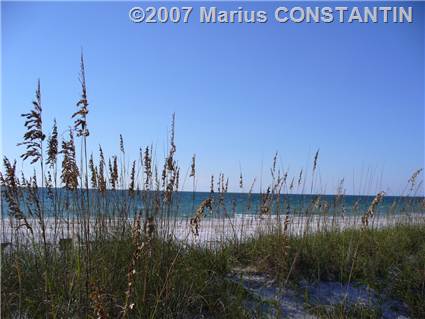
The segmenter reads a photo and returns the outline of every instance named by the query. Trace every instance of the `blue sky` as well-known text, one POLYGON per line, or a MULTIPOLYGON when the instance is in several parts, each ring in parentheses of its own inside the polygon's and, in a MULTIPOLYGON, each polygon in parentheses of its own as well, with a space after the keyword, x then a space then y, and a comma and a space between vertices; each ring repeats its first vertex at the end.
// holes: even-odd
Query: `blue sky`
MULTIPOLYGON (((210 176, 222 172, 230 177, 230 188, 238 191, 238 176, 241 168, 248 186, 254 177, 266 184, 274 152, 280 153, 279 167, 291 176, 298 175, 301 167, 310 171, 315 150, 320 148, 319 169, 320 178, 316 190, 334 194, 339 180, 344 177, 347 193, 373 193, 381 189, 394 194, 401 193, 413 171, 424 166, 424 3, 414 3, 414 23, 394 24, 278 24, 271 19, 265 24, 204 25, 194 19, 188 24, 133 24, 128 17, 128 10, 137 3, 82 2, 60 3, 2 3, 2 151, 7 156, 17 158, 23 149, 16 147, 24 132, 23 119, 18 116, 30 108, 37 80, 41 79, 46 130, 50 128, 53 118, 57 119, 60 133, 73 123, 70 118, 80 94, 78 78, 80 48, 84 48, 90 109, 88 120, 90 129, 89 148, 95 150, 100 143, 109 156, 119 151, 119 134, 124 135, 128 156, 137 157, 139 147, 154 144, 157 148, 157 156, 162 158, 165 153, 171 114, 176 111, 177 158, 184 171, 188 169, 193 152, 197 155, 198 190, 208 189, 210 176)), ((269 11, 271 16, 274 8, 283 4, 269 3, 242 3, 243 8, 269 11)), ((236 9, 241 3, 213 3, 190 2, 196 18, 199 5, 213 5, 225 9, 236 9)), ((323 2, 303 3, 297 5, 329 5, 323 2)), ((26 164, 20 165, 26 171, 30 170, 26 164)))

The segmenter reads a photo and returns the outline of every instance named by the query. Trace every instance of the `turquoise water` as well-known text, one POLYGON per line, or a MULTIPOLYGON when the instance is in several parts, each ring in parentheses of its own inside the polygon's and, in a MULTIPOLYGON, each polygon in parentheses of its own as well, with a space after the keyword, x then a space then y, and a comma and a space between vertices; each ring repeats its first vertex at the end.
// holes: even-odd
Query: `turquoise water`
MULTIPOLYGON (((259 214, 265 196, 260 194, 234 193, 226 193, 223 198, 218 194, 211 194, 207 192, 178 192, 173 194, 171 205, 167 206, 164 202, 164 197, 162 193, 149 192, 147 193, 137 192, 130 198, 127 190, 108 190, 105 194, 101 194, 94 190, 88 190, 91 212, 115 215, 126 214, 130 216, 137 212, 148 210, 152 213, 156 202, 162 207, 155 213, 182 216, 192 216, 201 202, 211 196, 214 202, 213 208, 214 216, 218 214, 225 214, 231 216, 235 214, 259 214), (148 198, 148 205, 144 204, 143 198, 148 198)), ((364 196, 346 195, 338 199, 336 195, 317 195, 281 194, 279 198, 279 214, 303 214, 307 213, 319 214, 325 210, 331 214, 339 214, 350 215, 363 214, 367 209, 375 196, 364 196)), ((53 190, 54 195, 58 200, 55 206, 46 189, 39 189, 40 196, 43 203, 46 217, 53 216, 58 210, 63 214, 77 214, 81 209, 81 194, 87 196, 86 192, 77 191, 73 192, 62 189, 53 190)), ((376 214, 425 213, 424 197, 411 197, 385 196, 375 212, 376 214)), ((20 204, 21 210, 28 214, 36 208, 31 205, 27 205, 28 192, 23 189, 20 204)), ((8 205, 2 192, 2 217, 8 216, 8 205)), ((276 199, 271 207, 273 214, 277 211, 276 199)))

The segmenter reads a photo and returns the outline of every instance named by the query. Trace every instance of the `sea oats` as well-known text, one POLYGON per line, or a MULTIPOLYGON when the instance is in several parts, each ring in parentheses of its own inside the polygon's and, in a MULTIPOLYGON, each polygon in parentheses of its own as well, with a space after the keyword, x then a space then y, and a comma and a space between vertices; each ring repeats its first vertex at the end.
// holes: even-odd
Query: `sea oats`
POLYGON ((134 196, 135 192, 135 179, 136 161, 133 161, 131 169, 130 176, 129 192, 130 196, 134 196))
POLYGON ((271 199, 272 199, 270 186, 269 186, 266 191, 266 193, 262 194, 261 204, 260 211, 260 216, 262 217, 265 215, 269 215, 271 212, 271 199))
POLYGON ((275 173, 277 161, 278 156, 278 152, 276 152, 273 158, 273 160, 271 172, 272 178, 275 179, 275 173))
POLYGON ((196 156, 194 153, 192 157, 191 167, 191 171, 189 177, 195 177, 195 172, 196 174, 195 168, 196 156))
POLYGON ((109 317, 105 308, 104 303, 104 298, 102 293, 98 287, 93 285, 91 290, 92 290, 90 294, 90 299, 92 303, 92 305, 96 318, 97 319, 105 319, 109 318, 109 317))
POLYGON ((293 177, 290 184, 289 189, 290 190, 292 190, 294 187, 294 181, 295 177, 293 177))
POLYGON ((144 153, 143 164, 144 162, 144 170, 145 176, 144 189, 149 191, 152 180, 152 157, 151 152, 149 149, 149 147, 146 147, 144 153))
POLYGON ((301 169, 298 180, 298 186, 302 185, 301 184, 303 173, 303 169, 301 169))
POLYGON ((97 168, 98 167, 95 167, 93 158, 93 154, 91 154, 89 161, 89 168, 91 176, 91 187, 93 188, 97 188, 98 185, 97 180, 98 175, 97 168))
POLYGON ((288 175, 288 172, 285 172, 283 176, 283 184, 286 184, 287 179, 288 175))
POLYGON ((80 64, 80 79, 81 87, 82 91, 80 100, 75 105, 80 109, 72 115, 72 118, 75 118, 74 127, 76 131, 78 136, 86 137, 89 136, 89 131, 87 127, 87 114, 89 113, 88 109, 88 105, 86 81, 85 74, 84 57, 81 51, 80 64))
POLYGON ((367 211, 362 217, 362 224, 365 229, 369 224, 369 219, 373 217, 375 214, 376 209, 378 205, 382 200, 385 194, 386 193, 382 191, 378 193, 373 200, 367 211))
POLYGON ((285 216, 284 225, 284 232, 286 233, 290 224, 290 220, 288 215, 285 216))
POLYGON ((98 172, 97 179, 98 188, 100 193, 105 193, 106 191, 107 184, 105 176, 105 167, 106 165, 104 156, 103 151, 100 145, 99 146, 99 168, 98 172))
POLYGON ((174 165, 170 175, 168 181, 165 192, 165 196, 164 198, 166 203, 170 203, 172 198, 172 195, 175 189, 176 184, 176 180, 177 174, 178 169, 176 165, 174 165))
POLYGON ((241 171, 239 179, 239 185, 240 189, 243 189, 243 176, 241 171))
POLYGON ((25 140, 17 145, 24 145, 27 151, 20 156, 25 160, 29 158, 31 159, 31 164, 38 162, 43 156, 43 142, 45 138, 42 128, 42 110, 41 97, 40 80, 38 80, 37 85, 36 93, 36 97, 33 102, 33 110, 29 113, 20 115, 26 119, 25 126, 27 130, 23 138, 25 140))
POLYGON ((199 237, 199 229, 201 220, 205 213, 205 209, 207 208, 211 210, 212 210, 212 199, 208 198, 201 203, 197 209, 194 217, 190 219, 190 223, 192 232, 195 237, 199 237))
POLYGON ((148 242, 152 240, 156 232, 156 225, 155 220, 153 216, 150 216, 145 220, 143 230, 148 242))
POLYGON ((166 159, 167 167, 168 171, 170 171, 174 170, 175 163, 174 159, 174 155, 176 151, 175 138, 175 113, 173 113, 172 118, 171 129, 170 146, 169 153, 166 159))
POLYGON ((58 152, 58 134, 56 120, 54 120, 54 122, 52 132, 50 136, 49 137, 47 144, 47 157, 46 164, 50 166, 51 168, 56 164, 58 152))
POLYGON ((214 192, 214 175, 211 175, 210 186, 210 197, 214 192))
POLYGON ((71 128, 69 131, 69 141, 63 140, 62 143, 62 147, 61 154, 63 154, 62 169, 61 179, 66 188, 70 190, 76 190, 78 186, 79 169, 76 163, 76 154, 73 134, 71 128))
POLYGON ((47 177, 45 179, 45 186, 47 190, 47 194, 50 200, 53 200, 54 195, 53 192, 53 183, 52 176, 49 170, 47 173, 47 177))
POLYGON ((135 280, 135 276, 137 272, 136 269, 138 262, 142 254, 145 244, 141 238, 141 230, 140 215, 137 215, 134 222, 132 230, 132 241, 134 249, 129 267, 128 266, 127 279, 127 289, 125 293, 125 302, 121 314, 121 318, 127 318, 129 311, 134 309, 134 303, 130 303, 133 296, 135 280))
POLYGON ((4 192, 6 201, 8 205, 8 210, 10 215, 14 218, 24 223, 22 225, 29 229, 32 234, 33 230, 29 224, 20 206, 20 193, 19 191, 20 187, 18 179, 16 177, 16 160, 12 164, 7 157, 3 157, 3 162, 5 169, 5 174, 0 175, 2 187, 5 188, 4 192))
POLYGON ((317 167, 318 158, 319 154, 319 149, 318 149, 315 154, 314 158, 313 167, 313 173, 314 173, 317 167))
POLYGON ((409 179, 408 182, 411 185, 410 190, 411 191, 413 191, 415 187, 416 183, 416 181, 418 177, 423 170, 422 168, 417 170, 416 170, 409 179))
POLYGON ((256 183, 256 179, 255 177, 251 185, 248 193, 247 208, 248 212, 251 208, 252 204, 252 195, 255 183, 256 183))
POLYGON ((122 135, 120 133, 120 151, 124 154, 125 152, 124 143, 122 135))
POLYGON ((109 180, 112 190, 116 190, 117 186, 118 178, 119 178, 118 173, 118 165, 117 156, 112 156, 112 162, 110 158, 108 161, 109 173, 109 180))
POLYGON ((180 174, 180 167, 178 167, 176 171, 175 187, 175 188, 177 192, 179 188, 180 174))

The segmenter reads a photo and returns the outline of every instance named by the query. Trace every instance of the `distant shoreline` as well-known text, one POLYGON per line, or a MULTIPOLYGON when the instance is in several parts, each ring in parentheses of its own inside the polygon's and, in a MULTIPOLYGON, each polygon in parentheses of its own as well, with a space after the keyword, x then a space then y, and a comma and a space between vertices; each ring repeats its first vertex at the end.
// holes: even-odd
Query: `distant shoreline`
MULTIPOLYGON (((336 196, 339 194, 333 193, 325 193, 327 194, 319 193, 279 193, 279 196, 306 196, 310 197, 321 196, 327 196, 329 197, 336 196)), ((384 199, 385 198, 404 198, 421 199, 425 199, 425 194, 423 195, 385 195, 384 199)), ((235 191, 229 191, 225 194, 230 195, 250 195, 257 196, 264 194, 260 192, 255 192, 243 191, 239 192, 235 191)), ((195 191, 183 190, 174 191, 178 194, 192 194, 209 195, 212 193, 209 191, 195 191)), ((377 193, 372 193, 368 194, 343 194, 344 197, 367 197, 374 198, 377 193)), ((119 188, 115 189, 107 189, 106 192, 129 192, 129 189, 122 189, 119 188)), ((54 190, 67 191, 72 192, 63 187, 57 187, 52 189, 54 190)), ((147 190, 149 191, 141 190, 134 191, 140 193, 144 192, 155 193, 155 190, 147 190)), ((74 192, 84 192, 88 190, 85 188, 79 188, 74 192)), ((99 190, 95 188, 87 188, 91 192, 99 192, 99 190)), ((48 187, 37 187, 41 190, 46 190, 47 192, 48 187)), ((28 189, 27 187, 23 187, 19 186, 20 189, 28 189)))
MULTIPOLYGON (((289 215, 289 219, 285 220, 285 215, 270 215, 266 216, 238 214, 232 217, 205 218, 200 221, 199 236, 195 236, 188 217, 161 217, 156 226, 156 233, 163 238, 171 238, 179 242, 191 244, 207 244, 213 242, 221 242, 232 239, 245 240, 252 238, 260 234, 267 234, 279 228, 283 231, 287 223, 286 230, 288 235, 300 236, 304 233, 333 230, 360 229, 362 225, 361 216, 325 216, 321 215, 299 216, 289 215)), ((71 238, 75 242, 83 231, 83 218, 56 219, 53 217, 45 218, 46 236, 49 243, 56 243, 61 239, 71 238)), ((425 213, 407 213, 403 214, 381 216, 377 215, 369 223, 369 228, 378 229, 403 224, 425 225, 425 213)), ((98 216, 90 218, 90 232, 95 234, 97 229, 111 234, 115 231, 122 229, 123 223, 127 226, 133 224, 134 218, 123 219, 119 217, 98 216)), ((10 242, 16 234, 12 234, 19 223, 11 218, 0 220, 0 228, 2 230, 1 243, 10 242)), ((41 231, 38 218, 26 219, 33 229, 36 242, 41 240, 41 231)), ((21 226, 18 237, 21 242, 30 242, 31 234, 26 228, 21 226)))

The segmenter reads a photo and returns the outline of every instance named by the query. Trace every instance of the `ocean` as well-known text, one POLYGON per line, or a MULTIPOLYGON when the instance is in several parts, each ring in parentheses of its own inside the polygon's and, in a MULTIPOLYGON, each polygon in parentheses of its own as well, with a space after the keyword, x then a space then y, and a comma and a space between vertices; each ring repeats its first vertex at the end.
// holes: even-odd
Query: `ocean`
MULTIPOLYGON (((211 214, 206 214, 205 217, 212 216, 216 217, 220 215, 232 216, 241 214, 260 215, 261 207, 268 206, 271 214, 297 215, 302 214, 341 214, 349 216, 365 214, 375 196, 355 195, 342 195, 282 194, 267 197, 263 194, 229 193, 224 194, 204 192, 174 192, 170 203, 166 203, 163 193, 136 191, 132 197, 127 190, 107 190, 104 194, 100 194, 97 190, 89 189, 87 201, 87 190, 78 190, 73 192, 62 188, 54 189, 50 192, 45 188, 39 188, 40 200, 43 204, 45 217, 52 217, 58 210, 63 214, 78 214, 81 210, 82 205, 89 205, 92 212, 113 215, 118 215, 124 212, 129 216, 133 216, 137 212, 155 211, 155 206, 157 214, 169 214, 181 217, 193 216, 202 201, 211 197, 213 202, 211 214), (84 201, 81 201, 81 196, 84 196, 84 201)), ((378 206, 374 214, 386 214, 425 213, 425 197, 417 197, 385 196, 378 206)), ((27 214, 33 213, 35 209, 34 204, 29 204, 29 192, 23 188, 19 202, 21 210, 27 214)), ((9 216, 9 210, 3 189, 1 205, 3 218, 9 216)))

